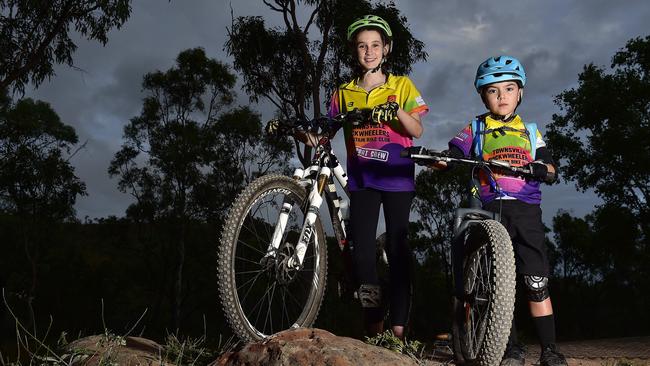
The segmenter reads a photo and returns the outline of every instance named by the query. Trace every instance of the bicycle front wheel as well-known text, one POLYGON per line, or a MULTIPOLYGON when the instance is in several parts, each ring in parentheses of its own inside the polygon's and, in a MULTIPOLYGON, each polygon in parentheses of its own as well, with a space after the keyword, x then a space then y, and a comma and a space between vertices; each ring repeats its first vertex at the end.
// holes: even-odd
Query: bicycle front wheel
POLYGON ((303 263, 299 268, 287 266, 287 261, 295 255, 295 247, 305 219, 307 207, 305 189, 292 179, 281 175, 268 175, 259 178, 249 185, 235 200, 224 224, 218 252, 218 279, 219 297, 224 314, 233 332, 243 341, 248 342, 258 340, 285 329, 311 326, 316 319, 325 290, 327 266, 327 249, 323 228, 319 217, 315 221, 303 263), (282 209, 287 217, 279 248, 268 250, 282 209))
POLYGON ((485 220, 469 226, 461 239, 463 247, 463 264, 462 279, 455 279, 462 282, 462 294, 458 294, 454 299, 453 339, 456 357, 458 362, 482 365, 498 365, 504 353, 513 317, 515 297, 515 264, 513 247, 508 232, 500 223, 494 220, 485 220))

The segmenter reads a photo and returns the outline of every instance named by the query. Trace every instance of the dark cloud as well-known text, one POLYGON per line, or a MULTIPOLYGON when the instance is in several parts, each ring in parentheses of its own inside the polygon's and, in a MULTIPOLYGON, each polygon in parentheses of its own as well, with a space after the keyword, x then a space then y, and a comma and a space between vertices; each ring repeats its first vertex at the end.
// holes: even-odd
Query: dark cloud
MULTIPOLYGON (((553 103, 554 96, 575 85, 584 64, 609 65, 612 55, 631 38, 648 35, 647 20, 650 16, 647 0, 625 0, 614 2, 602 0, 499 1, 410 0, 397 2, 415 36, 425 43, 429 61, 415 65, 411 77, 432 109, 425 119, 425 134, 415 143, 440 148, 472 117, 483 112, 484 108, 472 86, 476 66, 489 56, 506 53, 521 59, 527 70, 529 80, 520 113, 527 119, 536 121, 543 128, 559 110, 553 103)), ((73 158, 78 174, 88 185, 89 196, 78 201, 78 216, 100 217, 112 214, 121 216, 132 198, 117 191, 117 181, 109 179, 106 171, 110 160, 121 144, 122 127, 140 112, 142 97, 141 83, 144 73, 171 68, 178 53, 188 48, 203 47, 209 55, 227 63, 232 63, 223 48, 231 21, 231 8, 234 16, 263 15, 268 25, 279 25, 283 20, 258 0, 244 0, 235 2, 198 0, 193 2, 142 0, 133 2, 133 14, 122 29, 111 32, 106 46, 81 40, 74 56, 75 64, 80 70, 58 67, 57 76, 28 95, 49 102, 65 122, 76 128, 82 142, 87 141, 86 148, 73 158)), ((593 193, 579 193, 570 185, 560 184, 546 189, 543 207, 546 223, 560 207, 584 216, 599 202, 593 193)), ((262 113, 262 119, 270 119, 274 110, 267 102, 251 106, 262 113)), ((236 103, 249 104, 248 97, 240 90, 236 103)), ((344 152, 342 141, 337 141, 334 146, 340 153, 344 152)))

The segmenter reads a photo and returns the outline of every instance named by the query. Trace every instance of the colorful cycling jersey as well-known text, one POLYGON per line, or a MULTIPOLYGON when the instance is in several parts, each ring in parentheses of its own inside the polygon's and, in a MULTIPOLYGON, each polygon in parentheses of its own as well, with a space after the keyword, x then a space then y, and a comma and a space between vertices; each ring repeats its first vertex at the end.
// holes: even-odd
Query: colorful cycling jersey
MULTIPOLYGON (((482 155, 482 160, 497 160, 506 161, 515 166, 524 166, 533 160, 531 153, 531 144, 525 124, 518 115, 508 123, 492 119, 489 115, 484 117, 485 121, 483 138, 482 155)), ((505 196, 499 198, 514 198, 528 203, 539 204, 541 200, 540 181, 528 180, 517 177, 495 174, 496 183, 505 196)), ((473 149, 474 135, 472 131, 472 124, 470 123, 449 142, 450 147, 455 146, 462 150, 465 156, 473 156, 473 149)), ((488 202, 500 197, 490 185, 484 172, 480 172, 479 176, 480 186, 480 197, 483 202, 488 202)), ((536 131, 536 149, 546 146, 539 131, 536 131)))
MULTIPOLYGON (((400 157, 400 152, 406 147, 412 146, 412 140, 396 117, 391 121, 378 125, 369 125, 354 127, 350 124, 343 125, 347 153, 347 172, 349 179, 349 190, 358 190, 366 188, 372 188, 385 191, 414 191, 414 165, 411 159, 400 157)), ((425 115, 429 110, 416 87, 408 77, 389 75, 385 84, 373 89, 369 92, 357 85, 357 80, 341 85, 332 98, 328 114, 330 117, 355 109, 367 109, 391 101, 398 103, 401 108, 409 114, 417 113, 421 116, 425 115)))

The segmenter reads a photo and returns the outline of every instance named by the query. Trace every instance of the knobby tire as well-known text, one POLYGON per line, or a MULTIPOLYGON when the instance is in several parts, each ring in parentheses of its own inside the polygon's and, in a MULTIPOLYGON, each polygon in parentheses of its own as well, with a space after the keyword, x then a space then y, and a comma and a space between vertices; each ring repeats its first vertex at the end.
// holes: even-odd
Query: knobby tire
POLYGON ((291 178, 280 175, 266 175, 255 180, 238 195, 230 209, 222 231, 218 251, 218 285, 220 302, 227 321, 235 335, 244 342, 256 341, 286 329, 311 326, 317 317, 325 291, 327 268, 327 253, 326 240, 319 216, 315 221, 311 238, 302 267, 298 270, 283 271, 280 261, 289 257, 293 254, 305 218, 307 193, 304 188, 291 178), (275 227, 282 202, 287 199, 293 203, 289 222, 285 230, 280 247, 272 258, 264 258, 275 227))
POLYGON ((483 220, 468 227, 464 237, 463 279, 463 287, 462 298, 454 297, 454 309, 452 330, 455 355, 458 363, 486 366, 499 364, 504 353, 512 322, 515 299, 515 264, 513 247, 508 232, 500 223, 494 220, 483 220))

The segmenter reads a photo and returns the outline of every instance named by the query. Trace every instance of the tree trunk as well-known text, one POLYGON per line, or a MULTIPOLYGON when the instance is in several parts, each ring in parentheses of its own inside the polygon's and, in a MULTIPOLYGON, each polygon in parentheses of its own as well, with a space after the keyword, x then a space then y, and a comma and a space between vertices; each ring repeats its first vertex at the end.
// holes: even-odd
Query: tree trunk
POLYGON ((177 249, 177 256, 178 254, 175 280, 174 284, 173 303, 173 328, 176 332, 180 329, 181 323, 182 293, 182 286, 184 265, 185 251, 186 221, 184 217, 179 217, 179 235, 177 249))

